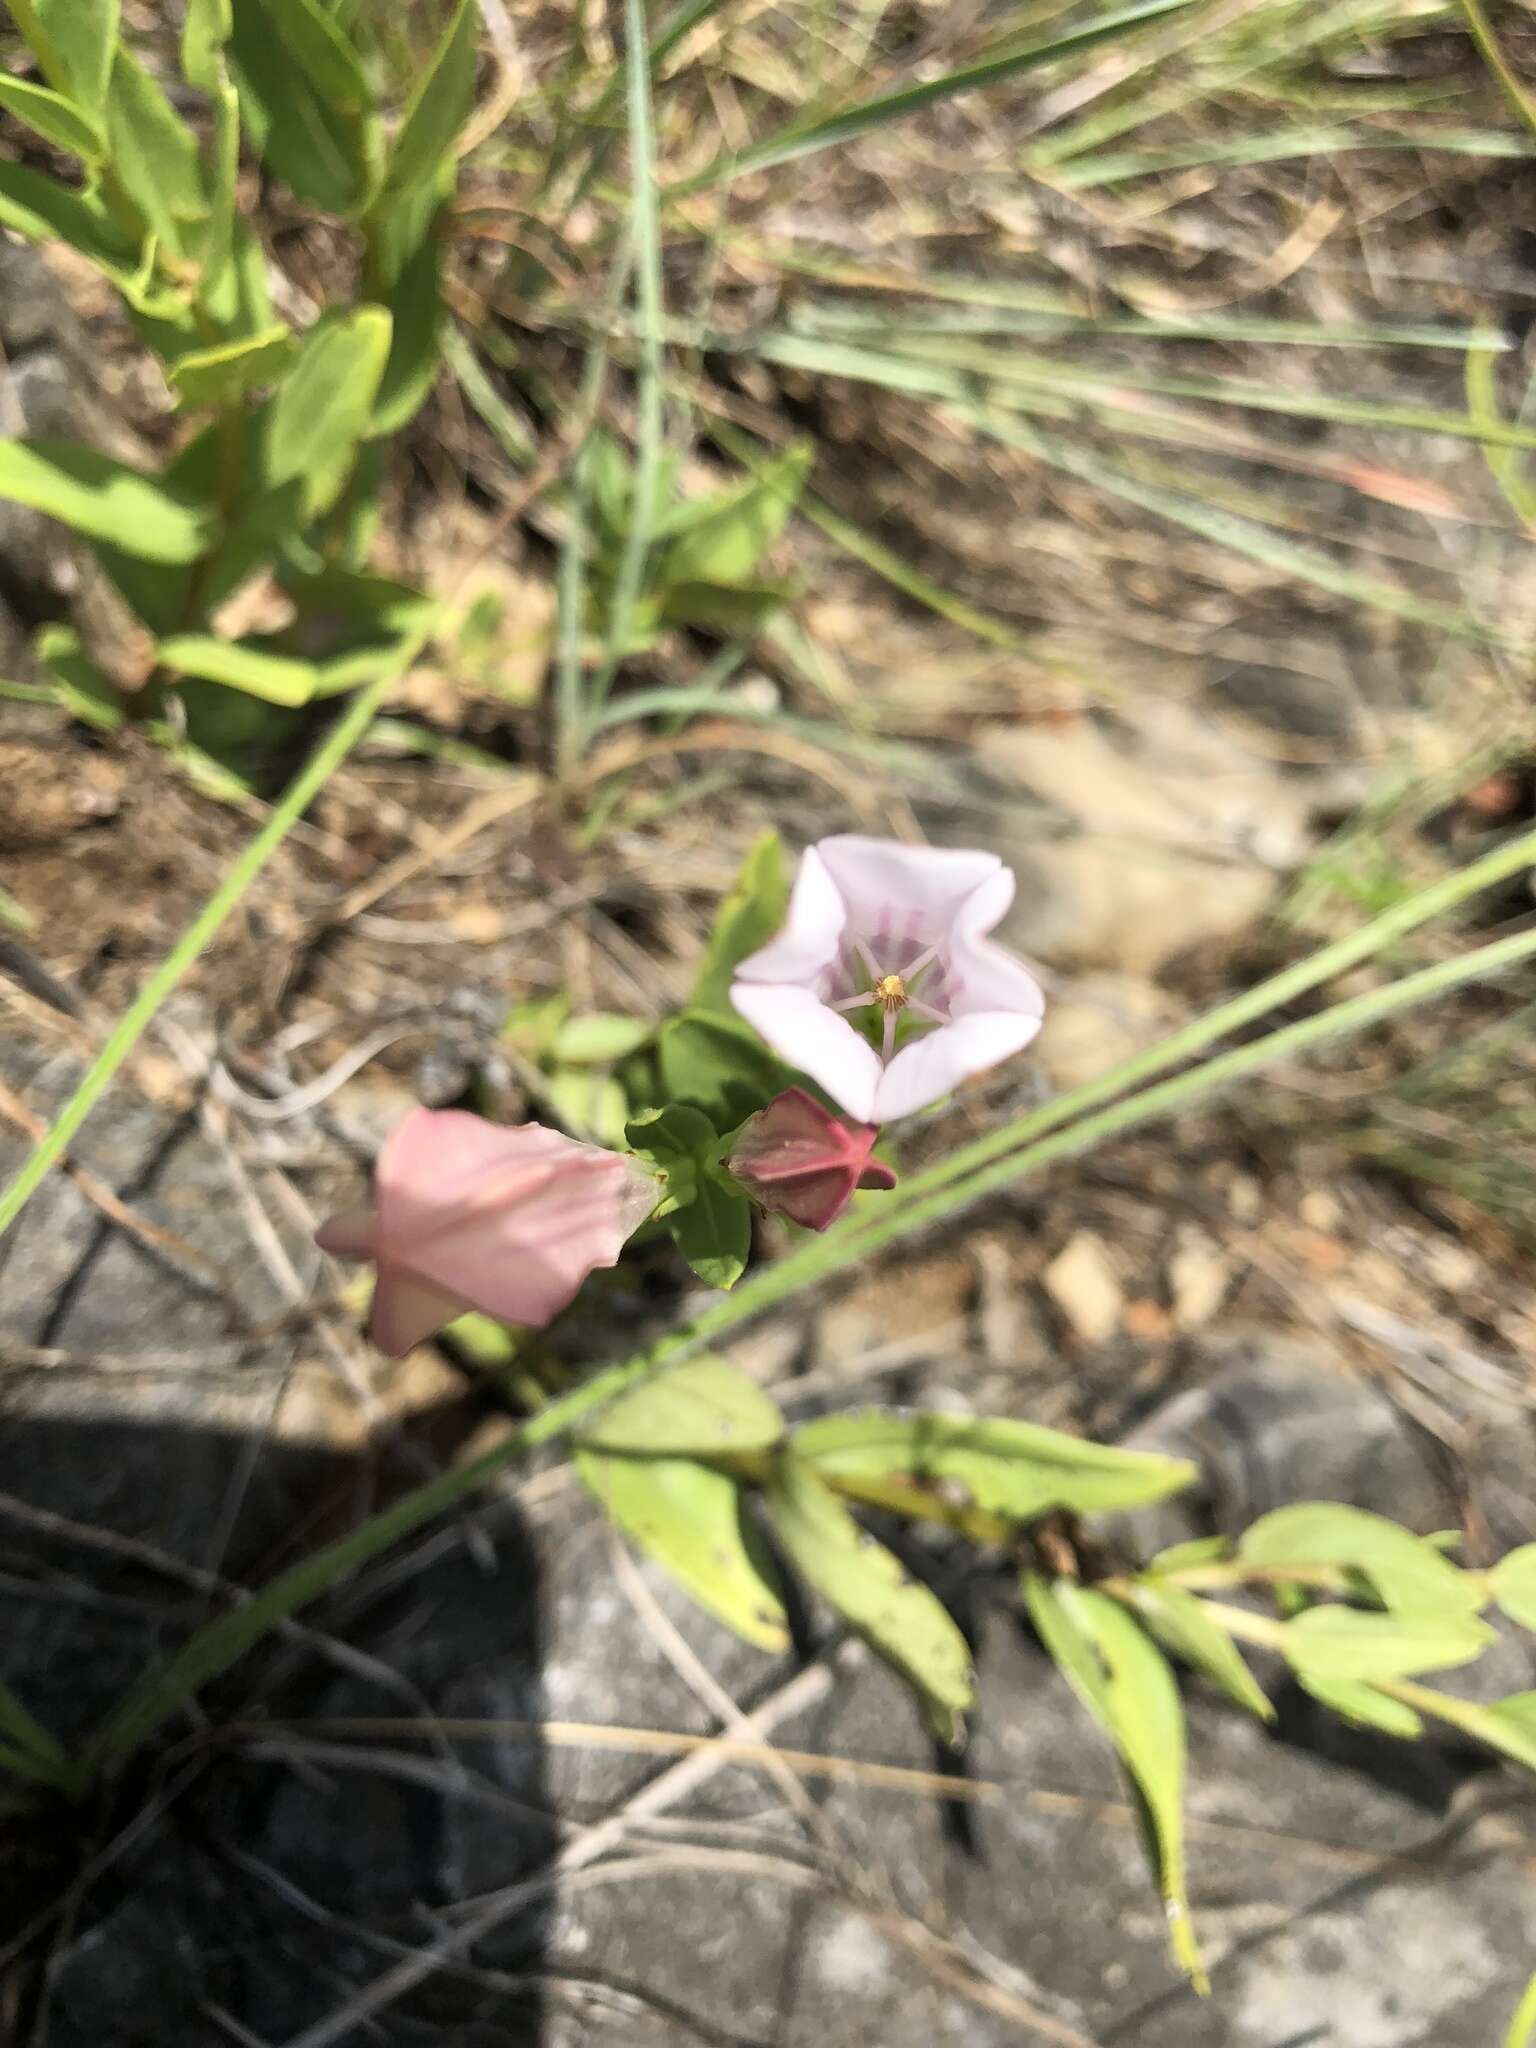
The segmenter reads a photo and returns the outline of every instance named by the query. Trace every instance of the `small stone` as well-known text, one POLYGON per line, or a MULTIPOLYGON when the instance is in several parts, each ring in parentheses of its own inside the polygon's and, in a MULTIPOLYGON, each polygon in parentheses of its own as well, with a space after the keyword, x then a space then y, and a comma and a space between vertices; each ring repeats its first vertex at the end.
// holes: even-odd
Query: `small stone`
POLYGON ((1227 1193, 1228 1205, 1233 1218, 1240 1223, 1253 1224, 1259 1221, 1263 1212, 1263 1189, 1258 1179, 1251 1174, 1235 1173, 1230 1180, 1227 1193))
POLYGON ((1232 1279, 1232 1263, 1229 1254, 1197 1224, 1180 1227, 1174 1252, 1168 1263, 1168 1278, 1174 1321, 1181 1330, 1190 1331, 1204 1327, 1219 1311, 1232 1279))
POLYGON ((1336 1232, 1343 1221, 1342 1206, 1333 1194, 1323 1189, 1312 1189, 1305 1193, 1299 1201, 1297 1211, 1299 1218, 1309 1229, 1326 1234, 1336 1232))
POLYGON ((1121 1324, 1124 1302, 1123 1292, 1103 1241, 1090 1232, 1079 1232, 1046 1268, 1041 1281, 1054 1304, 1078 1335, 1091 1343, 1106 1341, 1121 1324))

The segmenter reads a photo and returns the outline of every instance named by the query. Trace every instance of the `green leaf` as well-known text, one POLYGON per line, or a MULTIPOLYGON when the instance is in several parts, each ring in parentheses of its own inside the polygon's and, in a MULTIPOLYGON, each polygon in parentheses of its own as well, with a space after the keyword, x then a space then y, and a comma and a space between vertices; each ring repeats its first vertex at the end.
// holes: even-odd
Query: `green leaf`
POLYGON ((233 19, 230 0, 188 0, 180 45, 182 71, 189 84, 211 94, 218 90, 222 80, 222 52, 232 33, 233 19))
POLYGON ((775 831, 763 833, 747 854, 734 885, 718 910, 691 998, 693 1009, 729 1014, 729 987, 739 963, 766 943, 782 927, 787 911, 789 888, 781 841, 775 831))
POLYGON ((334 504, 341 493, 367 430, 391 342, 391 320, 382 308, 365 305, 345 313, 327 315, 302 339, 296 359, 266 411, 262 441, 262 476, 269 489, 293 480, 300 483, 306 517, 316 518, 334 504))
POLYGON ((70 245, 120 285, 131 276, 139 258, 135 245, 95 198, 62 185, 57 179, 23 166, 0 161, 0 224, 37 244, 56 239, 70 245))
POLYGON ((1233 1640, 1212 1616, 1205 1604, 1186 1590, 1141 1579, 1131 1590, 1137 1615, 1163 1647, 1212 1680, 1234 1702, 1264 1721, 1274 1720, 1274 1708, 1255 1679, 1233 1640))
POLYGON ((371 439, 397 434, 413 418, 430 393, 441 366, 445 313, 441 290, 441 240, 434 221, 381 300, 393 321, 392 344, 368 429, 371 439))
POLYGON ((1361 1681, 1323 1678, 1302 1673, 1298 1678, 1302 1689, 1350 1722, 1378 1729, 1401 1739, 1416 1739, 1424 1733, 1422 1718, 1411 1708, 1361 1681))
POLYGON ((1426 1614, 1402 1615, 1361 1611, 1336 1604, 1311 1607, 1285 1624, 1281 1647, 1300 1677, 1329 1681, 1397 1678, 1458 1666, 1473 1660, 1496 1639, 1493 1630, 1469 1615, 1453 1613, 1438 1619, 1426 1614))
MULTIPOLYGON (((330 10, 318 0, 259 0, 259 11, 266 15, 283 45, 324 104, 342 114, 357 116, 371 110, 372 98, 360 56, 330 10)), ((240 12, 253 5, 253 0, 242 0, 240 12)))
POLYGON ((1385 1606, 1400 1615, 1474 1614, 1486 1598, 1476 1576, 1462 1571, 1427 1542, 1391 1521, 1355 1507, 1312 1501, 1280 1509, 1260 1518, 1239 1540, 1237 1561, 1251 1565, 1337 1566, 1360 1572, 1369 1580, 1385 1606))
POLYGON ((703 628, 734 639, 751 640, 761 632, 769 620, 784 607, 793 593, 781 584, 722 585, 696 580, 671 584, 662 592, 647 630, 653 635, 655 624, 687 625, 703 628))
POLYGON ((105 138, 95 118, 67 97, 49 89, 0 73, 0 107, 19 118, 52 145, 92 162, 99 160, 105 150, 105 138))
POLYGON ((1139 1507, 1166 1498, 1194 1481, 1197 1469, 1186 1461, 1094 1444, 1035 1425, 1009 1420, 872 1409, 824 1417, 803 1426, 796 1434, 797 1452, 840 1490, 857 1494, 866 1483, 883 1498, 892 1483, 932 1491, 954 1504, 963 1493, 963 1504, 1023 1522, 1059 1509, 1082 1513, 1139 1507))
POLYGON ((1229 1560, 1232 1550, 1231 1540, 1224 1536, 1212 1536, 1187 1540, 1168 1547, 1156 1554, 1147 1568, 1148 1574, 1169 1575, 1229 1560))
POLYGON ((1526 1691, 1506 1697, 1479 1711, 1477 1731, 1482 1739, 1531 1770, 1536 1771, 1536 1691, 1526 1691))
POLYGON ((227 77, 220 75, 212 90, 214 117, 208 225, 201 253, 197 295, 205 314, 222 326, 235 328, 232 338, 253 339, 249 332, 242 333, 239 322, 241 276, 235 265, 240 143, 239 94, 227 77))
POLYGON ((664 589, 676 584, 735 585, 744 583, 785 528, 804 489, 816 456, 813 440, 797 440, 741 484, 710 499, 664 551, 658 579, 664 589))
POLYGON ((552 1055, 561 1028, 569 1014, 570 996, 560 992, 547 996, 527 999, 512 1006, 503 1022, 501 1036, 509 1046, 537 1064, 542 1064, 552 1055))
POLYGON ((752 1645, 773 1653, 788 1648, 789 1634, 772 1564, 745 1514, 741 1490, 728 1475, 684 1458, 630 1458, 578 1448, 574 1462, 584 1482, 616 1523, 700 1605, 752 1645))
POLYGON ((662 1454, 701 1457, 764 1450, 778 1442, 783 1433, 783 1415, 768 1395, 742 1371, 719 1356, 705 1354, 677 1365, 622 1393, 596 1413, 579 1433, 583 1447, 630 1454, 662 1454))
POLYGON ((592 1013, 563 1022, 553 1038, 552 1055, 563 1064, 613 1064, 633 1053, 649 1039, 656 1027, 646 1020, 613 1013, 592 1013))
POLYGON ((204 679, 274 704, 299 707, 315 695, 317 678, 315 664, 247 643, 205 634, 182 634, 160 640, 156 652, 159 663, 176 674, 204 679))
POLYGON ((98 451, 69 442, 40 439, 27 441, 0 440, 0 498, 12 500, 57 519, 87 537, 105 541, 138 558, 165 563, 191 562, 205 551, 214 534, 207 509, 177 496, 162 484, 98 451))
POLYGON ((689 1009, 664 1024, 657 1040, 661 1075, 666 1094, 673 1100, 695 1104, 706 1111, 722 1133, 743 1121, 786 1085, 788 1072, 749 1027, 735 1019, 689 1009))
POLYGON ((719 1138, 709 1119, 699 1110, 687 1104, 675 1103, 634 1116, 626 1125, 625 1140, 637 1155, 647 1161, 667 1183, 667 1197, 660 1212, 663 1217, 693 1201, 718 1151, 719 1138))
POLYGON ((277 382, 294 348, 294 338, 287 326, 274 326, 261 334, 193 352, 179 358, 167 371, 168 383, 185 404, 199 408, 220 408, 236 404, 260 386, 277 382))
POLYGON ((174 256, 190 254, 195 234, 209 219, 209 203, 197 141, 151 75, 126 48, 120 45, 115 55, 105 115, 112 174, 160 245, 174 256))
POLYGON ((382 209, 423 183, 433 182, 447 169, 451 176, 453 146, 472 107, 480 14, 477 0, 458 0, 457 8, 407 104, 388 163, 376 209, 382 209))
MULTIPOLYGON (((379 147, 377 122, 371 110, 349 111, 333 103, 315 85, 283 31, 292 27, 279 0, 238 0, 228 56, 240 90, 241 115, 254 150, 297 197, 322 210, 344 216, 362 212, 371 197, 377 175, 379 147)), ((323 23, 318 37, 328 41, 323 23)))
POLYGON ((617 1077, 585 1068, 572 1067, 554 1072, 545 1084, 548 1097, 560 1120, 579 1135, 613 1148, 621 1143, 630 1106, 626 1092, 617 1077))
POLYGON ((698 1278, 708 1286, 729 1291, 745 1270, 751 1248, 751 1204, 741 1190, 712 1171, 700 1175, 692 1201, 665 1220, 680 1252, 698 1278))
POLYGON ((792 1454, 779 1459, 764 1494, 776 1532, 790 1561, 809 1583, 917 1693, 937 1734, 949 1743, 959 1739, 961 1717, 974 1700, 970 1652, 962 1632, 931 1590, 909 1576, 899 1559, 867 1533, 816 1473, 792 1454))
POLYGON ((1182 1806, 1187 1750, 1183 1709, 1175 1678, 1166 1660, 1134 1618, 1112 1598, 1063 1579, 1052 1582, 1026 1571, 1021 1582, 1030 1616, 1047 1650, 1086 1707, 1109 1735, 1143 1802, 1145 1823, 1168 1918, 1172 1950, 1200 1993, 1210 1988, 1193 1934, 1187 1894, 1182 1806))
POLYGON ((35 652, 48 673, 60 700, 74 717, 98 730, 115 731, 124 725, 126 718, 123 696, 83 649, 78 634, 70 627, 58 624, 42 627, 35 638, 35 652))
POLYGON ((1536 1630, 1536 1544, 1528 1544, 1508 1553, 1487 1575, 1487 1582, 1495 1600, 1506 1615, 1522 1627, 1536 1630))
POLYGON ((51 85, 93 116, 100 113, 104 105, 118 40, 120 0, 8 0, 9 11, 51 85))

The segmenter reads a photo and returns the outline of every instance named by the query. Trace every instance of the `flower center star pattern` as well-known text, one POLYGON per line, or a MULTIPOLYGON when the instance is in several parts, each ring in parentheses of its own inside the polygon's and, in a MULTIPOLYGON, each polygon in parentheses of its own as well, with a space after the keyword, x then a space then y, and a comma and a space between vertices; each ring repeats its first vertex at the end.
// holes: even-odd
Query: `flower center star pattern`
POLYGON ((915 847, 853 835, 838 835, 805 851, 782 932, 739 966, 731 1001, 780 1056, 819 1083, 848 1114, 864 1122, 883 1122, 927 1107, 967 1078, 1024 1048, 1039 1030, 1044 1006, 1041 988, 1025 964, 987 938, 1013 901, 1015 878, 994 854, 915 847), (878 1050, 849 1019, 872 1006, 882 1013, 878 1050), (898 1031, 904 1017, 917 1029, 898 1031))

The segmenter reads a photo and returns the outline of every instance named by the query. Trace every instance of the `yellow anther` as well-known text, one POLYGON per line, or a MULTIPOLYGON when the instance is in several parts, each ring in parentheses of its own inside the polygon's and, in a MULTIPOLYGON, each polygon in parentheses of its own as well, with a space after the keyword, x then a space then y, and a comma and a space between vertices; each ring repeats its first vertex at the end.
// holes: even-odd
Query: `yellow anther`
POLYGON ((902 976, 895 974, 887 974, 875 983, 873 992, 881 1007, 888 1014, 893 1015, 907 1005, 909 999, 902 976))

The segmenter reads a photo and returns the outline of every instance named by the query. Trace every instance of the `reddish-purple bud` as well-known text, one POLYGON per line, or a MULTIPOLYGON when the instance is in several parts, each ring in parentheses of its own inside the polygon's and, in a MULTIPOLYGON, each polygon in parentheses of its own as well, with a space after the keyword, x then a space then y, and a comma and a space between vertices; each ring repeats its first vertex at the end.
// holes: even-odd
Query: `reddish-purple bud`
POLYGON ((729 1160, 730 1170, 760 1205, 812 1230, 824 1230, 839 1216, 857 1188, 890 1189, 897 1179, 890 1167, 870 1156, 880 1132, 875 1125, 846 1123, 825 1109, 804 1090, 791 1087, 742 1126, 729 1160))

